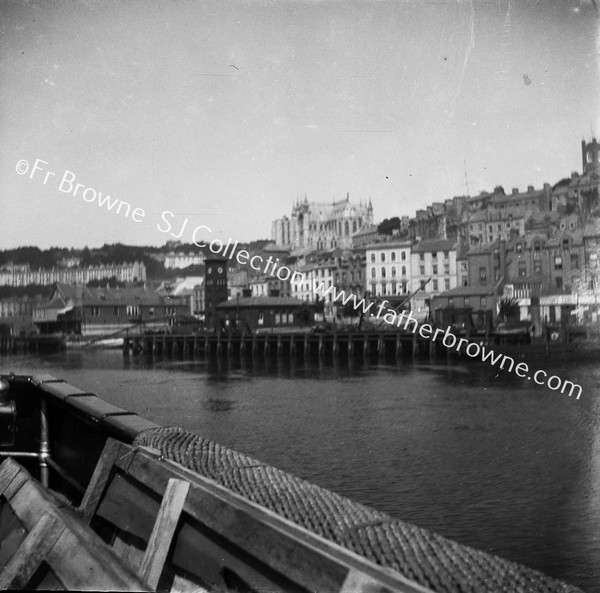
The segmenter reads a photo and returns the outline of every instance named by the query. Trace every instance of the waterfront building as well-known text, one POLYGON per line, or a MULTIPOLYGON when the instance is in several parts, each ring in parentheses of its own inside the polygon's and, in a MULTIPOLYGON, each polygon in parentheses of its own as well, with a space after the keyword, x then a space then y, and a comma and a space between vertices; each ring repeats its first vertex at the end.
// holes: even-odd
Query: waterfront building
POLYGON ((488 329, 492 321, 496 320, 499 297, 496 290, 489 286, 458 286, 448 291, 432 296, 432 318, 441 325, 451 325, 461 329, 471 328, 481 330, 488 329))
POLYGON ((571 232, 556 232, 550 236, 546 233, 528 233, 522 237, 516 237, 506 245, 506 257, 505 282, 513 286, 513 296, 517 298, 526 298, 555 293, 570 293, 574 287, 579 285, 585 262, 583 231, 579 230, 571 232))
POLYGON ((189 303, 185 297, 163 296, 145 287, 107 288, 93 288, 82 285, 76 285, 57 283, 49 300, 36 305, 33 310, 33 323, 44 333, 62 332, 86 336, 105 335, 116 332, 135 325, 160 326, 174 325, 180 319, 189 314, 189 303))
POLYGON ((455 239, 449 240, 421 241, 412 247, 410 258, 410 265, 412 281, 410 291, 414 291, 421 287, 420 291, 412 298, 412 310, 415 318, 420 319, 427 317, 433 296, 457 287, 457 273, 456 260, 459 244, 455 239))
POLYGON ((370 245, 366 249, 366 267, 365 290, 369 292, 371 296, 404 295, 409 294, 412 280, 411 267, 411 241, 389 241, 370 245))
POLYGON ((226 301, 228 297, 228 290, 227 281, 229 260, 221 257, 207 257, 205 261, 205 277, 204 288, 205 302, 204 313, 206 326, 210 328, 216 328, 218 323, 217 310, 217 305, 222 302, 226 301))
POLYGON ((358 204, 350 202, 349 193, 346 199, 329 203, 311 202, 305 197, 304 201, 297 200, 294 206, 290 217, 285 216, 272 222, 272 239, 278 247, 288 248, 292 250, 309 247, 319 250, 328 250, 338 248, 352 248, 352 236, 361 229, 371 226, 373 222, 373 208, 371 200, 365 205, 361 200, 358 204))
POLYGON ((251 297, 240 297, 219 303, 216 308, 218 319, 218 326, 219 330, 258 331, 265 330, 274 331, 278 330, 282 331, 310 326, 315 320, 317 305, 291 297, 253 296, 251 297))
POLYGON ((506 251, 506 242, 503 240, 496 240, 495 242, 476 246, 471 248, 467 254, 468 286, 473 287, 496 287, 503 283, 504 278, 506 251))

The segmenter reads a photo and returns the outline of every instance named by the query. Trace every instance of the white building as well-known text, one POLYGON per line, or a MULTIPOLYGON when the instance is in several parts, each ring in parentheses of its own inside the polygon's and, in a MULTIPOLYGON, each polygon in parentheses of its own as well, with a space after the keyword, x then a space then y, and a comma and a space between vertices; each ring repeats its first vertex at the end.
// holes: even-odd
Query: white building
POLYGON ((411 243, 407 241, 391 241, 387 242, 369 245, 366 249, 366 284, 365 288, 372 296, 395 295, 409 294, 411 285, 411 243))

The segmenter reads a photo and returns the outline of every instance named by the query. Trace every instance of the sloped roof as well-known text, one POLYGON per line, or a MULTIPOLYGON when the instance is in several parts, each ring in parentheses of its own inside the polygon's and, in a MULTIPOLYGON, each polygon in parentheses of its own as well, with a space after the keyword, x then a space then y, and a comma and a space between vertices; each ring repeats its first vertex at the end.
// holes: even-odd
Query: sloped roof
POLYGON ((451 250, 456 249, 457 245, 457 241, 454 239, 445 239, 447 240, 439 239, 441 240, 422 241, 411 248, 413 253, 447 251, 451 250))
POLYGON ((221 309, 244 308, 273 307, 298 307, 309 306, 313 304, 291 297, 256 296, 254 297, 247 297, 225 301, 218 304, 217 308, 221 309))

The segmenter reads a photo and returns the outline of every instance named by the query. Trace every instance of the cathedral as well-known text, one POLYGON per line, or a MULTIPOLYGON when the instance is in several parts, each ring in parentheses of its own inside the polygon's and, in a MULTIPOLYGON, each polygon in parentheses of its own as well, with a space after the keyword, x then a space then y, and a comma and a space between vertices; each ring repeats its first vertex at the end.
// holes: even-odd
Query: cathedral
POLYGON ((345 200, 329 203, 308 202, 306 196, 303 201, 297 200, 294 206, 290 217, 285 216, 272 222, 272 239, 277 246, 294 250, 308 247, 320 250, 326 250, 338 248, 346 249, 352 246, 351 238, 353 234, 373 224, 373 208, 370 198, 368 203, 351 204, 348 193, 345 200))

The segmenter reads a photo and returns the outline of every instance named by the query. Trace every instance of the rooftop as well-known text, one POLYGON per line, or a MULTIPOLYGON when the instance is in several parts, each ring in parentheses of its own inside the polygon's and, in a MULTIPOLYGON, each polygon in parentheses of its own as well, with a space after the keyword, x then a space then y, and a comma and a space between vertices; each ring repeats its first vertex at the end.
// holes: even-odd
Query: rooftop
POLYGON ((223 309, 243 308, 260 307, 300 307, 310 305, 310 303, 291 297, 254 296, 256 297, 247 297, 225 301, 218 304, 216 308, 223 309))

